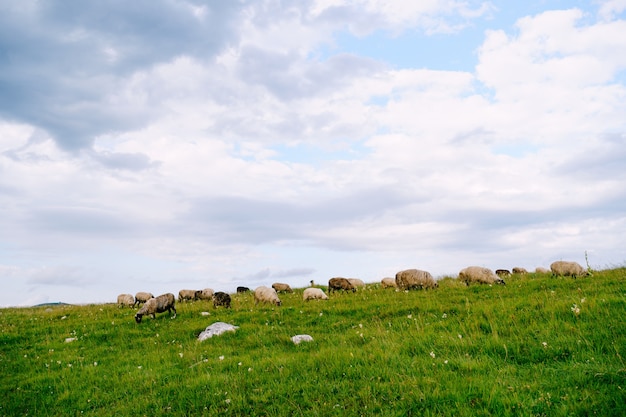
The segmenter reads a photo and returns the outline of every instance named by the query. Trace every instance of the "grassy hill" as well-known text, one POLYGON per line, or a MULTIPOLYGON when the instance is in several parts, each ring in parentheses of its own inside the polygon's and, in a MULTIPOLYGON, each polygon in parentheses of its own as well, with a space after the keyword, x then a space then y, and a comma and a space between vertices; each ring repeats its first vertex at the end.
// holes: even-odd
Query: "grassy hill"
POLYGON ((136 311, 111 304, 80 306, 64 305, 0 310, 0 415, 65 416, 69 415, 122 416, 192 415, 271 416, 355 416, 359 415, 412 416, 551 416, 626 416, 626 267, 595 272, 593 277, 574 279, 531 274, 509 278, 506 286, 465 286, 452 279, 442 279, 437 290, 398 292, 374 284, 356 293, 333 294, 328 301, 302 302, 302 289, 281 296, 284 306, 254 305, 252 294, 234 294, 232 310, 215 309, 207 302, 177 303, 178 316, 173 320, 165 313, 136 324, 133 318, 136 311), (240 326, 238 331, 198 342, 196 337, 205 327, 218 320, 240 326), (315 341, 295 346, 289 339, 296 334, 310 334, 315 341))

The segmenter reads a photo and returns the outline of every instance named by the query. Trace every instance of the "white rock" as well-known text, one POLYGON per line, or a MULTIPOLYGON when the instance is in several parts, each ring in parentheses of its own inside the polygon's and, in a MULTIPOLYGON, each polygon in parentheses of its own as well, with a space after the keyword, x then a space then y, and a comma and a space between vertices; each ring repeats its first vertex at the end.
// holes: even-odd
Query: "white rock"
POLYGON ((230 331, 234 331, 240 327, 234 325, 222 322, 217 322, 210 325, 198 336, 198 341, 202 341, 212 337, 220 335, 225 332, 230 331))
POLYGON ((313 338, 309 335, 303 334, 301 335, 297 335, 292 337, 291 339, 294 344, 299 344, 302 342, 312 342, 313 340, 313 338))

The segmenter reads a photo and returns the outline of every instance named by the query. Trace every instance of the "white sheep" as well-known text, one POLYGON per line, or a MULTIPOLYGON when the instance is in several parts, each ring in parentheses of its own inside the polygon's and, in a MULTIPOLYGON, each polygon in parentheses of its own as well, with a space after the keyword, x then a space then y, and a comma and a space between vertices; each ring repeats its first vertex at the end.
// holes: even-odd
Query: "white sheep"
POLYGON ((154 319, 156 313, 161 313, 167 311, 170 315, 173 309, 174 314, 171 318, 176 318, 175 299, 173 293, 167 293, 158 296, 158 297, 149 299, 139 310, 135 315, 135 319, 137 323, 141 323, 142 317, 145 315, 150 315, 154 319))
POLYGON ((201 290, 199 294, 198 295, 198 299, 203 300, 213 300, 214 290, 210 288, 206 288, 202 290, 201 290))
POLYGON ((148 300, 152 298, 154 298, 153 294, 148 292, 137 292, 135 296, 135 300, 134 305, 138 305, 142 303, 144 303, 148 300))
POLYGON ((551 271, 553 276, 571 276, 575 278, 578 276, 586 276, 590 273, 586 270, 579 264, 575 262, 561 261, 554 261, 550 266, 551 271))
POLYGON ((395 279, 396 285, 400 290, 417 289, 421 289, 438 288, 438 284, 429 272, 415 269, 409 269, 407 270, 399 271, 396 275, 395 279))
POLYGON ((361 279, 355 278, 348 278, 348 281, 353 285, 355 289, 361 288, 365 288, 365 284, 361 279))
POLYGON ((179 302, 189 300, 193 301, 199 299, 201 292, 200 290, 196 290, 184 289, 179 291, 179 296, 178 300, 179 302))
POLYGON ((381 280, 381 287, 384 288, 395 288, 397 287, 395 279, 390 277, 386 277, 381 280))
POLYGON ((547 274, 551 272, 551 271, 546 268, 542 267, 536 267, 535 269, 535 273, 543 274, 547 274))
POLYGON ((512 273, 515 274, 524 275, 522 274, 527 274, 528 272, 525 268, 521 267, 516 267, 512 268, 512 273))
POLYGON ((260 302, 274 304, 277 306, 281 306, 281 301, 279 298, 275 289, 263 286, 259 286, 261 287, 256 288, 254 292, 255 306, 260 302))
POLYGON ((303 300, 306 301, 316 299, 324 300, 328 300, 329 298, 321 289, 317 288, 308 288, 304 290, 303 295, 303 300))
POLYGON ((122 307, 127 306, 131 307, 134 305, 135 301, 134 297, 130 294, 122 294, 118 295, 117 300, 118 307, 122 307))
POLYGON ((488 268, 477 266, 472 266, 465 268, 460 271, 458 279, 463 282, 468 286, 472 283, 489 284, 493 284, 495 283, 505 285, 505 282, 492 271, 488 268))

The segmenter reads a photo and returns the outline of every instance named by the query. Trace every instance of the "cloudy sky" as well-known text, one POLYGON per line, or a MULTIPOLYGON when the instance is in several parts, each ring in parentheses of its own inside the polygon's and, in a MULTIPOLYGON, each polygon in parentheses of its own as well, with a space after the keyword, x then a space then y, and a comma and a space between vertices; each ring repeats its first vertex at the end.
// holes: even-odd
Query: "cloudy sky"
POLYGON ((205 287, 231 292, 239 285, 254 287, 280 281, 302 288, 312 279, 324 284, 332 276, 358 277, 372 283, 407 267, 429 270, 434 276, 453 275, 468 264, 499 268, 548 266, 554 260, 574 260, 600 269, 625 263, 626 255, 626 0, 587 1, 371 0, 163 0, 86 2, 81 0, 0 0, 0 307, 48 302, 112 302, 119 293, 147 291, 158 293, 205 287))

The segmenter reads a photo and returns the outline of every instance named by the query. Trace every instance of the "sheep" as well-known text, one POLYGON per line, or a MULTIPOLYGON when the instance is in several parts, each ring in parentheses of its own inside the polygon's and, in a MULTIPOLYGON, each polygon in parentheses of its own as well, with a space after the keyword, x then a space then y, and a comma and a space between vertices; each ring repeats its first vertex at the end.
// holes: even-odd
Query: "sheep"
POLYGON ((280 292, 293 293, 293 291, 289 285, 285 283, 274 283, 273 285, 272 283, 272 287, 277 293, 280 292))
POLYGON ((398 288, 403 290, 418 289, 438 288, 438 284, 429 272, 415 269, 409 269, 398 272, 395 277, 396 285, 398 288))
POLYGON ((365 288, 365 284, 361 279, 355 278, 348 278, 348 280, 355 288, 356 289, 361 288, 365 288))
POLYGON ((214 294, 214 290, 210 288, 206 288, 202 290, 201 290, 199 294, 198 295, 198 299, 201 300, 212 300, 214 294))
POLYGON ((551 271, 553 276, 572 276, 574 279, 578 276, 586 276, 590 273, 586 270, 579 264, 575 262, 561 261, 554 261, 550 266, 551 271))
POLYGON ((250 291, 250 288, 242 286, 238 286, 236 289, 236 292, 239 293, 245 293, 250 291))
POLYGON ((136 314, 135 319, 137 323, 141 323, 143 315, 150 315, 154 319, 156 313, 161 313, 167 311, 171 316, 171 312, 173 309, 174 314, 171 318, 176 318, 175 300, 175 296, 171 293, 166 293, 154 298, 152 298, 146 301, 136 314))
POLYGON ((303 300, 306 301, 314 299, 324 300, 328 300, 329 298, 321 289, 317 288, 308 288, 304 290, 303 295, 303 300))
POLYGON ((134 297, 130 294, 122 294, 118 295, 117 300, 118 307, 122 307, 127 306, 131 307, 134 305, 135 301, 134 297))
POLYGON ((330 293, 333 291, 342 290, 355 292, 356 288, 348 279, 339 277, 334 277, 329 280, 328 287, 328 292, 330 293))
POLYGON ((497 269, 495 272, 497 276, 501 277, 507 277, 511 275, 511 273, 509 270, 503 269, 497 269))
POLYGON ((179 296, 178 301, 180 302, 188 300, 192 300, 191 301, 199 299, 201 292, 200 290, 196 290, 184 289, 179 291, 179 296))
POLYGON ((137 292, 135 296, 135 301, 133 306, 141 304, 152 298, 154 298, 153 294, 148 292, 137 292))
POLYGON ((381 284, 382 288, 395 288, 397 287, 396 283, 395 278, 388 277, 381 279, 381 284))
POLYGON ((528 272, 525 268, 519 267, 515 267, 512 269, 512 273, 515 274, 521 274, 519 275, 527 274, 528 272))
POLYGON ((468 286, 472 283, 491 284, 495 283, 505 285, 504 280, 499 277, 492 271, 488 268, 477 266, 472 266, 465 268, 460 271, 458 279, 463 282, 468 286))
POLYGON ((229 294, 219 291, 221 292, 215 292, 213 295, 213 305, 215 309, 219 306, 223 306, 226 308, 231 308, 231 298, 229 294))
POLYGON ((274 304, 277 306, 281 306, 281 301, 279 298, 275 289, 263 286, 259 286, 261 287, 256 288, 254 292, 255 306, 260 302, 274 304))
POLYGON ((543 274, 547 274, 551 272, 551 271, 546 268, 542 267, 536 267, 535 269, 535 273, 543 274))

